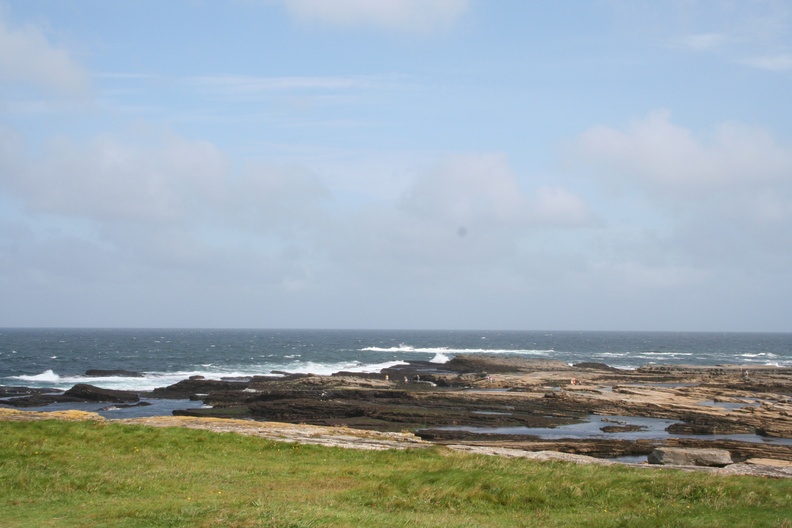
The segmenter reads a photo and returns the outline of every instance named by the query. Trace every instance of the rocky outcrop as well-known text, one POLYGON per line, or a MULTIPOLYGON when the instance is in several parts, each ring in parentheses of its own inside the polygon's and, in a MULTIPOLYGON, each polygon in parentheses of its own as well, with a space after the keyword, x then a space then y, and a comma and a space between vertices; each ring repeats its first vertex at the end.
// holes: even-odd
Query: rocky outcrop
MULTIPOLYGON (((249 417, 254 419, 325 425, 341 425, 363 429, 388 431, 411 430, 438 443, 460 442, 519 445, 522 449, 550 449, 601 456, 646 455, 661 446, 719 447, 730 441, 719 438, 716 442, 712 435, 748 434, 792 439, 792 405, 789 397, 778 393, 762 393, 747 389, 738 367, 702 367, 654 366, 639 371, 621 371, 596 363, 573 367, 560 362, 484 356, 459 356, 446 365, 435 365, 424 362, 387 369, 379 376, 340 375, 263 378, 229 385, 205 380, 189 380, 160 391, 207 391, 200 399, 213 408, 195 409, 180 412, 192 416, 249 417), (641 428, 617 421, 600 429, 606 438, 543 440, 525 435, 478 436, 475 432, 450 431, 439 428, 484 427, 551 428, 588 420, 589 414, 659 418, 673 421, 667 432, 687 438, 668 437, 663 440, 625 440, 624 435, 641 428), (736 377, 725 376, 723 384, 716 381, 721 373, 737 373, 736 377)), ((738 461, 751 457, 786 458, 789 447, 773 443, 739 442, 728 449, 738 461)), ((774 384, 783 383, 785 378, 772 369, 758 369, 750 375, 754 383, 766 382, 772 375, 774 384)))
POLYGON ((48 390, 46 391, 36 390, 26 396, 21 396, 2 400, 0 403, 20 408, 39 407, 56 403, 80 403, 91 402, 124 403, 138 402, 140 398, 136 392, 105 389, 86 384, 77 384, 65 392, 48 390))
POLYGON ((31 408, 44 406, 56 403, 80 403, 85 401, 78 398, 71 397, 60 394, 49 394, 35 393, 30 395, 5 399, 0 402, 0 404, 7 405, 19 408, 31 408))
POLYGON ((527 372, 548 371, 573 372, 575 369, 566 363, 559 361, 531 359, 485 355, 459 355, 442 365, 442 369, 457 372, 484 372, 489 374, 513 372, 527 372))
POLYGON ((49 389, 22 387, 10 387, 0 386, 0 398, 21 397, 34 395, 49 394, 55 392, 60 393, 63 391, 60 391, 49 389))
MULTIPOLYGON (((616 370, 601 364, 588 363, 572 366, 560 362, 493 356, 460 356, 442 365, 420 362, 388 369, 379 374, 338 373, 332 376, 290 375, 228 380, 189 379, 154 391, 154 398, 198 398, 211 407, 176 411, 181 416, 235 418, 344 427, 373 431, 413 431, 429 442, 448 445, 461 443, 489 448, 507 448, 531 451, 548 450, 601 457, 647 456, 657 448, 672 447, 726 450, 737 463, 752 459, 792 460, 792 374, 792 370, 760 367, 652 365, 633 371, 616 370), (562 426, 590 421, 592 414, 607 417, 585 438, 546 433, 562 426), (667 434, 648 437, 640 434, 643 426, 626 421, 623 417, 642 417, 668 420, 667 434), (529 434, 504 434, 505 429, 518 427, 529 434), (544 436, 531 433, 536 427, 545 429, 544 436), (492 428, 496 434, 482 434, 482 427, 492 428), (750 435, 749 441, 730 435, 750 435)), ((36 404, 46 398, 75 398, 71 395, 30 394, 25 398, 11 398, 36 404)), ((7 399, 0 404, 23 405, 7 399)))
POLYGON ((106 389, 97 387, 87 384, 77 384, 65 392, 64 396, 80 400, 94 402, 121 403, 138 402, 140 399, 137 393, 129 391, 106 389))
POLYGON ((249 382, 243 381, 232 381, 210 380, 199 378, 197 379, 189 379, 180 381, 175 384, 166 387, 154 389, 153 393, 154 397, 161 398, 187 399, 196 398, 200 396, 204 397, 209 394, 216 391, 243 390, 248 386, 249 382))
POLYGON ((724 467, 733 463, 730 452, 722 449, 707 449, 662 447, 654 450, 648 457, 648 464, 691 466, 720 467, 724 467))
POLYGON ((144 377, 143 373, 125 370, 121 369, 111 370, 93 369, 85 371, 85 375, 91 377, 144 377))
MULTIPOLYGON (((306 425, 209 418, 171 417, 154 417, 118 420, 122 423, 159 427, 183 427, 256 436, 276 441, 354 449, 381 450, 423 448, 435 445, 406 432, 395 433, 364 431, 340 427, 322 427, 306 425)), ((482 446, 462 444, 448 444, 447 448, 457 451, 484 455, 545 461, 561 461, 582 464, 614 465, 623 463, 601 458, 549 450, 529 450, 499 446, 482 446)), ((677 469, 705 472, 722 475, 746 475, 770 478, 792 478, 792 469, 786 461, 775 459, 753 459, 743 463, 732 464, 722 468, 695 466, 671 466, 677 469)), ((103 417, 96 413, 77 411, 35 412, 10 410, 0 407, 0 421, 23 421, 55 419, 73 421, 105 421, 103 417)), ((667 466, 642 464, 627 464, 633 467, 644 469, 661 469, 667 466)))

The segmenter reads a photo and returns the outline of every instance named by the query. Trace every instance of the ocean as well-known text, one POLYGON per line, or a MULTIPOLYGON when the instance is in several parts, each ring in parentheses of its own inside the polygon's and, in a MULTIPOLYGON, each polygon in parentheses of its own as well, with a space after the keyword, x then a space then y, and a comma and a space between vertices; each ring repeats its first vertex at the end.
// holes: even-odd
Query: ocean
POLYGON ((459 354, 491 354, 557 360, 572 364, 592 361, 626 369, 648 364, 678 364, 701 365, 731 364, 792 366, 792 333, 615 332, 533 331, 283 330, 138 329, 0 329, 0 385, 67 389, 78 383, 87 383, 105 388, 146 391, 170 385, 196 374, 210 379, 235 378, 288 373, 330 374, 339 371, 376 372, 383 368, 411 361, 427 361, 442 364, 459 354), (92 377, 85 374, 90 369, 133 371, 143 376, 92 377))

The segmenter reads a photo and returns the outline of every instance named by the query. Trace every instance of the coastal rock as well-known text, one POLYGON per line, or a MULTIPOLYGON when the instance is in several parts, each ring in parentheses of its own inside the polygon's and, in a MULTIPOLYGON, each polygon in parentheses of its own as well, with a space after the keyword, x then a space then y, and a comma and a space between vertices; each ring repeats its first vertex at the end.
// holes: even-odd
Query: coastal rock
POLYGON ((792 461, 788 460, 784 460, 761 458, 753 458, 745 460, 745 463, 755 465, 776 467, 783 468, 792 468, 792 461))
POLYGON ((243 390, 247 387, 249 382, 239 381, 229 381, 209 380, 201 378, 199 379, 189 379, 180 381, 172 385, 165 387, 155 388, 153 394, 155 397, 162 398, 189 399, 197 395, 202 394, 206 395, 214 391, 235 390, 243 390))
POLYGON ((529 359, 516 357, 502 357, 486 355, 458 355, 443 365, 443 369, 459 372, 485 372, 489 374, 510 372, 560 371, 567 372, 575 370, 563 361, 529 359))
POLYGON ((756 428, 749 425, 736 423, 728 420, 720 420, 709 417, 696 417, 687 416, 682 418, 685 422, 673 424, 666 428, 666 431, 673 434, 690 435, 717 435, 740 434, 757 434, 756 428))
POLYGON ((733 463, 731 455, 728 451, 720 449, 706 449, 684 448, 663 447, 655 449, 649 456, 647 461, 651 464, 691 466, 723 467, 733 463))
POLYGON ((74 403, 97 402, 120 403, 138 402, 140 398, 136 392, 105 389, 86 384, 77 384, 66 392, 58 391, 54 394, 52 389, 42 390, 33 389, 33 393, 27 396, 5 399, 1 403, 19 408, 39 407, 56 403, 74 403))
MULTIPOLYGON (((737 463, 754 458, 792 460, 792 446, 772 438, 792 438, 792 378, 773 368, 752 369, 747 382, 739 366, 718 365, 714 367, 652 366, 639 371, 611 369, 605 365, 584 363, 574 366, 554 361, 493 356, 459 355, 447 364, 416 362, 383 370, 380 374, 337 373, 331 376, 305 375, 259 376, 248 379, 189 379, 154 391, 151 397, 201 399, 207 406, 173 412, 182 416, 236 418, 347 427, 373 431, 420 431, 420 436, 439 444, 463 444, 520 449, 528 451, 549 450, 602 457, 647 456, 657 448, 669 447, 726 449, 737 463), (575 438, 532 434, 531 428, 549 428, 589 421, 589 415, 601 415, 591 422, 607 422, 604 426, 594 425, 591 437, 575 438), (643 427, 624 417, 639 417, 668 420, 667 424, 651 422, 651 437, 634 438, 633 432, 643 427), (476 427, 497 428, 519 428, 528 434, 481 434, 474 432, 476 427), (761 435, 753 441, 733 440, 723 435, 736 434, 761 435), (762 392, 759 387, 779 387, 777 391, 762 392)), ((34 399, 27 404, 42 404, 34 399)))
POLYGON ((582 362, 573 365, 574 368, 579 369, 586 369, 600 371, 612 372, 617 373, 624 372, 624 370, 609 366, 605 363, 593 362, 582 362))
POLYGON ((55 403, 80 403, 85 401, 81 399, 73 397, 65 396, 62 394, 47 394, 35 393, 28 396, 24 396, 6 399, 1 401, 2 404, 20 408, 38 407, 48 405, 55 403))
POLYGON ((143 373, 125 370, 121 369, 113 370, 92 369, 85 371, 85 375, 91 377, 144 377, 143 373))
POLYGON ((85 401, 99 402, 120 403, 136 402, 140 399, 137 393, 129 391, 106 389, 97 387, 87 384, 77 384, 65 392, 64 396, 85 401))
MULTIPOLYGON (((229 432, 266 438, 280 442, 291 442, 345 448, 370 450, 423 448, 434 445, 408 433, 401 432, 395 433, 364 431, 335 427, 322 427, 266 422, 252 422, 248 420, 231 420, 182 417, 154 417, 117 420, 121 423, 160 427, 183 427, 220 432, 229 432)), ((446 448, 458 451, 511 458, 523 458, 537 460, 557 460, 585 464, 597 464, 612 465, 620 462, 576 454, 542 449, 528 450, 500 445, 488 446, 449 444, 446 448)), ((786 466, 782 460, 757 460, 750 463, 738 463, 719 468, 696 466, 678 466, 674 468, 724 475, 747 475, 766 478, 792 478, 792 468, 786 466)), ((103 417, 96 413, 77 411, 36 412, 11 410, 0 407, 0 420, 17 421, 46 420, 55 419, 73 421, 105 421, 103 417)), ((664 465, 643 465, 635 466, 646 469, 662 470, 664 465)))
POLYGON ((20 397, 41 394, 49 394, 54 392, 61 393, 62 391, 52 389, 48 389, 24 387, 14 387, 0 386, 0 398, 20 397))

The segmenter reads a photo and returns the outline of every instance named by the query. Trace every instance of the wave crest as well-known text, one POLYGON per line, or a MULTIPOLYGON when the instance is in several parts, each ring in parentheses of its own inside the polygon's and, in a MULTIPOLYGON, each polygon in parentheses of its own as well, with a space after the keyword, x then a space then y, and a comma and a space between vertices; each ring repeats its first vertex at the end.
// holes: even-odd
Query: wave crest
POLYGON ((441 354, 497 354, 520 355, 536 355, 543 356, 554 353, 553 349, 542 350, 538 349, 495 349, 473 348, 428 347, 416 347, 404 344, 399 344, 398 346, 390 347, 365 347, 359 350, 370 352, 387 352, 391 353, 398 352, 424 353, 441 354))
POLYGON ((52 370, 49 369, 37 375, 22 375, 9 377, 12 379, 16 379, 26 381, 57 383, 61 380, 61 377, 52 370))

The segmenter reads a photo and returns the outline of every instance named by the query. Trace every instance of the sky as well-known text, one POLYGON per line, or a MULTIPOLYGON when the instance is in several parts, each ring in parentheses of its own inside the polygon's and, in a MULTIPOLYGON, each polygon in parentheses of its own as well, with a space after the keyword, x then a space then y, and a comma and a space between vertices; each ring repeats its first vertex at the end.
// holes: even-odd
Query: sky
POLYGON ((665 0, 225 0, 0 0, 0 327, 131 327, 742 331, 792 332, 792 3, 788 0, 665 0))

